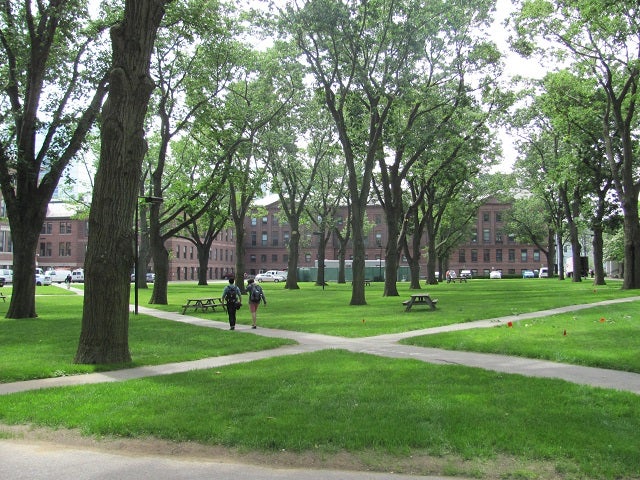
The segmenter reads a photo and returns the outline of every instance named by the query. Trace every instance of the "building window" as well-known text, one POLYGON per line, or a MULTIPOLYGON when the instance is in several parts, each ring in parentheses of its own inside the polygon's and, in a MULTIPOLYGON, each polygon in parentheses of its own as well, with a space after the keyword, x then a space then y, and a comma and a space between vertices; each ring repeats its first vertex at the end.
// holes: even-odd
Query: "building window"
POLYGON ((502 222, 502 212, 495 212, 495 221, 498 223, 502 222))
POLYGON ((250 263, 254 263, 254 265, 257 261, 257 258, 255 254, 251 254, 249 259, 250 263))
POLYGON ((462 263, 466 262, 465 249, 459 249, 459 262, 462 263))
POLYGON ((250 222, 252 227, 257 225, 257 218, 253 217, 252 217, 250 222))
POLYGON ((71 222, 60 222, 60 234, 71 234, 72 232, 71 222))
POLYGON ((502 232, 496 232, 495 239, 495 243, 498 244, 502 244, 503 242, 503 236, 502 232))
POLYGON ((40 242, 39 255, 41 257, 51 257, 52 255, 52 244, 49 242, 42 242, 41 244, 40 242))
POLYGON ((515 243, 516 241, 515 234, 510 234, 509 233, 508 238, 509 243, 515 243))
POLYGON ((271 220, 272 224, 272 226, 277 226, 279 225, 279 221, 277 216, 276 214, 272 214, 271 220))
POLYGON ((515 262, 515 249, 509 249, 508 252, 508 261, 511 262, 515 262))
POLYGON ((490 243, 490 239, 491 233, 490 229, 486 228, 484 229, 483 230, 483 243, 490 243))
POLYGON ((272 246, 277 247, 279 243, 278 231, 275 231, 273 232, 272 233, 272 246))
POLYGON ((528 253, 527 249, 521 249, 521 262, 525 263, 526 262, 528 261, 528 253))
POLYGON ((261 254, 261 262, 262 264, 266 264, 267 260, 267 255, 265 254, 261 254))
POLYGON ((268 216, 263 216, 262 219, 262 224, 267 224, 268 222, 268 216))
POLYGON ((471 262, 477 262, 478 260, 478 253, 477 249, 471 249, 471 262))
POLYGON ((190 254, 190 259, 193 259, 194 257, 194 246, 191 246, 190 249, 189 256, 190 254))
POLYGON ((376 225, 380 225, 382 223, 382 219, 381 215, 377 214, 375 216, 375 223, 376 225))
POLYGON ((310 263, 311 262, 311 258, 312 258, 310 253, 305 253, 305 261, 306 263, 310 263))
POLYGON ((52 234, 52 228, 53 230, 52 223, 50 222, 45 222, 42 227, 41 234, 45 235, 48 234, 52 234))
POLYGON ((251 237, 251 246, 256 246, 257 244, 257 232, 255 231, 251 231, 250 235, 251 237))
POLYGON ((533 261, 538 262, 540 262, 540 251, 536 249, 533 252, 533 261))
POLYGON ((375 238, 376 246, 381 246, 383 245, 382 240, 382 233, 380 232, 376 232, 375 234, 375 238))
POLYGON ((483 261, 486 262, 490 262, 490 249, 484 249, 483 256, 483 261))
POLYGON ((471 243, 477 243, 478 239, 478 232, 476 228, 472 233, 471 236, 471 243))
POLYGON ((490 216, 489 212, 483 212, 483 221, 485 222, 489 222, 490 220, 490 216))
POLYGON ((496 262, 502 262, 502 249, 496 249, 495 256, 496 254, 496 262))
POLYGON ((261 245, 263 246, 267 246, 268 244, 268 237, 267 232, 263 231, 262 234, 261 241, 261 245))
POLYGON ((59 256, 63 257, 70 256, 71 256, 71 243, 69 242, 60 242, 59 245, 59 256))
POLYGON ((271 260, 273 263, 277 263, 278 261, 278 255, 276 254, 272 254, 272 256, 271 260))
POLYGON ((283 234, 283 242, 284 246, 288 247, 290 242, 290 235, 288 231, 284 231, 283 234))

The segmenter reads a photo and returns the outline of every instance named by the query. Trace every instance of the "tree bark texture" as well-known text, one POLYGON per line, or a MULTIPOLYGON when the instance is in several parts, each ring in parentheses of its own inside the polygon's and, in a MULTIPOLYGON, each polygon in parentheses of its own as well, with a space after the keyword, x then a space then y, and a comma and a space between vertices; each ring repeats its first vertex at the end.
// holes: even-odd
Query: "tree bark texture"
POLYGON ((131 361, 128 343, 130 274, 134 261, 133 223, 137 200, 142 161, 147 148, 143 127, 148 104, 154 86, 149 74, 149 63, 157 31, 168 0, 126 0, 123 22, 113 27, 111 33, 113 52, 109 94, 103 108, 100 162, 96 175, 89 221, 89 236, 85 263, 86 273, 82 327, 75 362, 87 364, 124 363, 131 361))

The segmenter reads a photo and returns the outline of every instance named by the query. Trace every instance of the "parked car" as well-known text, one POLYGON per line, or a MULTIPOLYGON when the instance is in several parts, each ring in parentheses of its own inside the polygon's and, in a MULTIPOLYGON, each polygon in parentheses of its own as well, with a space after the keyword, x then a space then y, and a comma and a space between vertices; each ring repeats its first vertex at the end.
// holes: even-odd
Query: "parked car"
POLYGON ((535 278, 535 275, 533 271, 531 270, 523 270, 522 274, 522 278, 535 278))
POLYGON ((549 276, 548 268, 546 267, 541 267, 539 273, 539 278, 548 278, 549 276))
POLYGON ((287 280, 287 271, 271 270, 269 270, 263 273, 267 274, 274 275, 283 277, 284 280, 287 280))
POLYGON ((0 278, 3 284, 10 283, 12 283, 13 277, 13 271, 9 269, 0 269, 0 278))
POLYGON ((472 271, 467 269, 463 269, 465 270, 461 270, 460 275, 461 278, 470 279, 472 278, 472 271))
POLYGON ((502 272, 498 270, 493 270, 495 271, 491 271, 489 277, 491 279, 501 279, 502 277, 502 272))
POLYGON ((268 272, 264 272, 266 273, 261 273, 255 276, 255 281, 260 282, 273 282, 277 283, 281 281, 285 281, 286 279, 282 275, 278 275, 268 272))
POLYGON ((40 273, 36 273, 35 276, 36 286, 44 286, 51 285, 52 281, 50 276, 48 274, 40 273))
MULTIPOLYGON (((155 280, 155 274, 151 272, 149 272, 145 274, 146 282, 151 283, 153 283, 155 280)), ((130 281, 133 282, 135 282, 135 277, 136 279, 135 273, 132 273, 130 277, 130 281)))
POLYGON ((80 283, 84 282, 84 273, 83 269, 77 269, 72 271, 71 276, 72 274, 72 282, 76 283, 80 283))
POLYGON ((52 282, 57 283, 64 283, 68 275, 71 275, 71 270, 67 270, 62 269, 58 270, 50 270, 45 273, 50 276, 52 282))

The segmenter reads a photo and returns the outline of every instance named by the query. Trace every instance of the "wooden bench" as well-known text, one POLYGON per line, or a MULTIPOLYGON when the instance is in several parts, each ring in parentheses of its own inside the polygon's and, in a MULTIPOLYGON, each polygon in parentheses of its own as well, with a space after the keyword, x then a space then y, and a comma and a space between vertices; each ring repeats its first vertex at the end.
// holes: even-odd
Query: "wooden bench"
MULTIPOLYGON (((365 279, 364 281, 364 285, 366 286, 370 286, 371 282, 371 280, 369 279, 365 279)), ((351 284, 353 285, 354 282, 352 280, 351 284)))
POLYGON ((226 312, 226 305, 221 297, 210 297, 206 298, 188 299, 186 304, 182 305, 182 314, 184 315, 187 310, 191 309, 195 312, 199 311, 206 312, 210 309, 214 311, 217 307, 222 309, 226 312))
POLYGON ((405 312, 409 312, 414 305, 421 304, 429 306, 430 310, 435 310, 438 299, 431 299, 428 294, 412 294, 410 299, 402 302, 405 307, 405 312))

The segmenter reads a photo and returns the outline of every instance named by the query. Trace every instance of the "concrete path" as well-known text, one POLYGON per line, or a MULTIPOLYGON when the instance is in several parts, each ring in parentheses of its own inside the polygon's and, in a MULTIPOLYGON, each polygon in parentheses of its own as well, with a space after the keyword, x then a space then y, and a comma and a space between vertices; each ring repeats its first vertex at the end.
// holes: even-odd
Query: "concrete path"
MULTIPOLYGON (((399 340, 416 336, 494 326, 599 306, 640 300, 639 296, 584 305, 569 306, 545 311, 367 338, 346 338, 317 334, 261 328, 254 330, 248 326, 237 325, 236 330, 244 333, 296 340, 298 344, 265 351, 252 352, 200 360, 74 376, 0 384, 0 395, 43 388, 95 383, 115 382, 138 378, 213 368, 277 356, 292 355, 329 348, 396 358, 407 358, 430 363, 462 365, 507 373, 537 377, 556 378, 575 383, 626 391, 640 394, 640 374, 585 367, 517 357, 416 347, 398 344, 399 340)), ((385 479, 394 480, 415 479, 444 480, 444 477, 430 477, 376 473, 287 468, 274 468, 198 459, 186 459, 149 455, 130 455, 66 446, 16 440, 0 440, 0 478, 9 480, 36 479, 58 480, 73 478, 78 480, 87 479, 153 478, 157 480, 180 479, 289 480, 297 479, 306 480, 370 480, 385 479)), ((228 329, 228 323, 157 310, 139 306, 139 312, 168 320, 186 323, 207 328, 228 329)))
MULTIPOLYGON (((568 306, 549 310, 465 323, 364 338, 348 338, 317 334, 264 328, 252 329, 247 325, 236 325, 236 331, 251 334, 295 340, 299 344, 273 349, 191 361, 89 374, 0 384, 0 395, 51 387, 122 381, 137 378, 170 374, 202 369, 218 368, 227 365, 249 362, 266 358, 310 352, 329 348, 396 358, 408 358, 436 364, 449 364, 462 365, 495 371, 537 377, 562 379, 574 383, 626 391, 640 394, 640 374, 566 364, 520 357, 417 347, 399 344, 401 339, 450 331, 458 331, 476 328, 487 328, 525 320, 601 306, 637 301, 640 297, 631 297, 588 304, 568 306)), ((228 329, 227 322, 205 319, 139 306, 140 313, 163 319, 185 323, 206 328, 228 329)))

